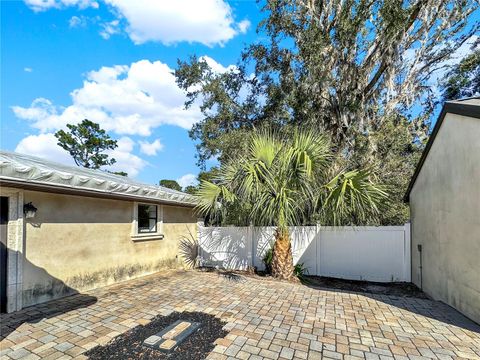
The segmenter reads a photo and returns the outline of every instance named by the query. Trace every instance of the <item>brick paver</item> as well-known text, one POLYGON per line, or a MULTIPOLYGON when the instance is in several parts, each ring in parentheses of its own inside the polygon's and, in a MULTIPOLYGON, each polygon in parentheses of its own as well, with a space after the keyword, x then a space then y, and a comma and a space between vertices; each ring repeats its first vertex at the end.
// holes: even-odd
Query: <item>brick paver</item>
POLYGON ((161 273, 25 309, 13 314, 1 315, 0 359, 85 359, 84 352, 99 344, 105 344, 118 335, 136 326, 147 323, 156 315, 166 315, 173 311, 200 311, 216 316, 227 322, 228 336, 217 340, 209 359, 376 359, 480 359, 480 327, 442 303, 426 299, 352 293, 342 291, 314 289, 306 286, 263 279, 241 277, 232 279, 215 273, 187 272, 178 271, 161 273))

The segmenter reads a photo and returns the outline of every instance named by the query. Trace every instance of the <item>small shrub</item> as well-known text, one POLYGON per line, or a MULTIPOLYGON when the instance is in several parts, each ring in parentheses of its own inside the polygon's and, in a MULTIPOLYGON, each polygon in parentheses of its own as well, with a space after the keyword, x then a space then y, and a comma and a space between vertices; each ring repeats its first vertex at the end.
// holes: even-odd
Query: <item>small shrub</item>
POLYGON ((294 275, 302 282, 308 282, 308 280, 306 276, 308 275, 308 270, 304 265, 304 263, 299 263, 294 266, 294 275))
POLYGON ((265 266, 265 271, 267 274, 271 274, 271 268, 273 257, 273 249, 271 248, 267 250, 262 260, 265 266))
POLYGON ((199 245, 197 239, 187 227, 188 235, 181 235, 179 243, 179 253, 182 258, 184 263, 187 268, 195 268, 199 266, 199 245))

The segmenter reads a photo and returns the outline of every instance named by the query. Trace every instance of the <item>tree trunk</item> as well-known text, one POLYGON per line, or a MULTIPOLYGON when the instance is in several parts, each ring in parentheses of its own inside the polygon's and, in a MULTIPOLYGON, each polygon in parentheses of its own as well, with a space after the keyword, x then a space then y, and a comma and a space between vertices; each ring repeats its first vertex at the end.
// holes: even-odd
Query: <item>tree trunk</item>
POLYGON ((292 253, 291 244, 288 231, 289 230, 276 228, 275 237, 275 243, 273 248, 272 269, 272 276, 280 279, 291 280, 294 276, 294 270, 292 253))

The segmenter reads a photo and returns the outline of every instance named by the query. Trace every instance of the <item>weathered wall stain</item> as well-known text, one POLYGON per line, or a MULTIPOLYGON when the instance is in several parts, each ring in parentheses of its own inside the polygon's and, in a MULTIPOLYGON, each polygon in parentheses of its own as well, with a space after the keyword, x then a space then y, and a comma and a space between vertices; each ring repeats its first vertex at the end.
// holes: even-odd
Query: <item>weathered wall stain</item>
POLYGON ((25 306, 31 305, 79 292, 107 285, 156 272, 162 269, 183 267, 183 263, 178 258, 179 243, 182 236, 189 232, 196 234, 196 218, 191 208, 178 207, 163 205, 163 238, 144 241, 135 241, 131 238, 134 203, 129 201, 92 198, 32 191, 24 191, 25 201, 34 203, 38 210, 34 219, 27 221, 25 228, 25 256, 23 270, 23 298, 25 306))
POLYGON ((143 275, 165 269, 171 269, 178 268, 178 261, 174 258, 166 259, 154 264, 142 264, 124 265, 116 267, 113 267, 91 273, 77 275, 67 279, 66 283, 70 286, 76 289, 83 290, 91 289, 96 287, 100 284, 109 284, 134 278, 143 275))
POLYGON ((124 281, 166 269, 174 269, 180 267, 176 258, 171 258, 156 263, 148 264, 134 264, 108 268, 104 270, 81 274, 68 278, 64 282, 58 279, 52 278, 41 284, 35 284, 33 288, 23 290, 23 304, 27 306, 55 299, 88 290, 122 281, 124 281))
POLYGON ((43 284, 35 284, 34 288, 28 289, 23 289, 22 294, 23 307, 28 306, 47 301, 57 298, 74 294, 78 292, 74 289, 66 285, 63 281, 53 278, 43 284))

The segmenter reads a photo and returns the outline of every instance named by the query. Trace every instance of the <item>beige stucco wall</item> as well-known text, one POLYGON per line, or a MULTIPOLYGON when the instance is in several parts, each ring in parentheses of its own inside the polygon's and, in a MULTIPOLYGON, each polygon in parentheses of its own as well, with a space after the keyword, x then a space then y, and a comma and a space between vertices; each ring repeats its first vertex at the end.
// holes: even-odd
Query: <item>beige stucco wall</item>
POLYGON ((26 220, 25 233, 25 257, 23 269, 23 306, 29 305, 62 296, 72 291, 81 291, 152 273, 161 269, 181 266, 181 262, 178 258, 178 244, 182 235, 188 235, 189 231, 196 236, 196 218, 191 208, 167 206, 163 204, 163 239, 136 241, 131 239, 134 203, 129 201, 113 200, 38 192, 24 191, 25 203, 32 202, 38 209, 35 218, 26 220))
POLYGON ((415 284, 423 286, 423 290, 434 298, 442 301, 454 307, 480 324, 480 119, 471 118, 447 113, 410 195, 412 227, 412 279, 415 284), (420 272, 420 255, 417 247, 418 243, 423 245, 423 280, 421 285, 420 272))

